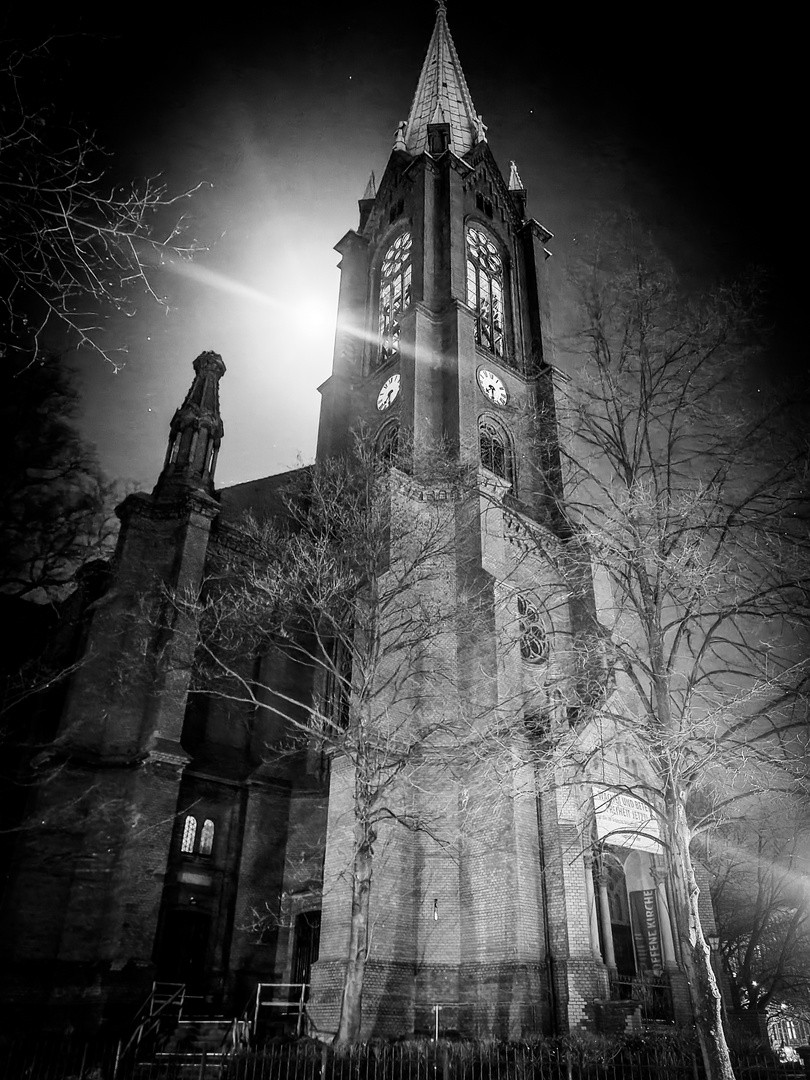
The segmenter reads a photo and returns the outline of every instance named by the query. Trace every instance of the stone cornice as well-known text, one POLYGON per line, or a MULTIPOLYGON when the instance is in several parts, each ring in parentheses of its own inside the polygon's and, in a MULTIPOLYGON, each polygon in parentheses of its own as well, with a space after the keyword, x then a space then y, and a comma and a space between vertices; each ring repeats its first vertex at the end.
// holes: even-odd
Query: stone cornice
POLYGON ((220 512, 221 508, 217 500, 202 492, 181 490, 174 496, 163 495, 159 497, 140 492, 128 496, 116 509, 117 516, 124 522, 131 516, 137 515, 152 520, 171 520, 195 514, 214 520, 220 512))
POLYGON ((210 556, 214 559, 226 560, 230 556, 239 559, 242 563, 249 562, 262 564, 266 561, 263 549, 257 542, 236 527, 227 525, 220 525, 213 534, 209 550, 210 556))
POLYGON ((369 242, 367 238, 354 230, 350 230, 334 245, 334 249, 343 256, 349 253, 355 248, 367 248, 369 242))
POLYGON ((159 750, 152 750, 145 760, 145 764, 167 765, 173 768, 183 768, 187 763, 189 759, 185 752, 181 755, 159 750))
POLYGON ((392 484, 408 497, 421 502, 450 503, 459 501, 463 498, 464 492, 463 487, 457 482, 450 482, 442 484, 424 484, 413 477, 393 467, 390 473, 392 484))
MULTIPOLYGON (((553 234, 534 218, 530 218, 522 223, 524 229, 528 229, 539 241, 543 245, 549 240, 553 238, 553 234)), ((551 252, 544 248, 546 258, 551 257, 551 252)))
POLYGON ((527 554, 533 552, 553 562, 558 557, 561 544, 560 539, 548 528, 511 509, 504 511, 504 536, 508 543, 518 548, 522 553, 527 554))

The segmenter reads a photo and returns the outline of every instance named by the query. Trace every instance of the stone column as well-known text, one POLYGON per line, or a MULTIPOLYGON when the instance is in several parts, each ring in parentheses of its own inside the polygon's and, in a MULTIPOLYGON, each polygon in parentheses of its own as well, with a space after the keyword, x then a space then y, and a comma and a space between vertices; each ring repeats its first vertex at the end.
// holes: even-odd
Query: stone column
POLYGON ((611 974, 616 974, 616 964, 611 924, 609 902, 607 888, 607 880, 604 868, 600 866, 597 879, 599 902, 599 909, 602 926, 602 935, 604 946, 604 960, 611 974))
POLYGON ((598 914, 593 875, 593 854, 585 853, 584 858, 586 895, 588 907, 590 942, 594 958, 601 959, 601 954, 598 927, 598 914))

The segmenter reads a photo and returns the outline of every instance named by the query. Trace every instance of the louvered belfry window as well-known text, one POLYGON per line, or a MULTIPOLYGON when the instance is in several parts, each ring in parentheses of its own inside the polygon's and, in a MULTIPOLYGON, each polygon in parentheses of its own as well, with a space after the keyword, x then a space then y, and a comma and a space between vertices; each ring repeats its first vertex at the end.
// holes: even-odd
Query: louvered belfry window
POLYGON ((504 353, 503 296, 503 264, 495 244, 480 229, 470 226, 467 230, 467 302, 476 314, 475 340, 477 344, 500 358, 504 353))
POLYGON ((400 354, 401 315, 411 303, 411 255, 412 241, 410 233, 404 232, 397 237, 386 253, 382 264, 380 277, 379 316, 380 349, 378 359, 378 367, 383 365, 400 354))

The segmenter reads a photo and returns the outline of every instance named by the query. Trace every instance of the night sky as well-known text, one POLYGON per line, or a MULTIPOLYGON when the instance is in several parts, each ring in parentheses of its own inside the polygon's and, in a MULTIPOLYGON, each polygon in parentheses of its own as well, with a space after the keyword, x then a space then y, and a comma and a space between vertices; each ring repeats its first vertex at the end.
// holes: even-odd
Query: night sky
MULTIPOLYGON (((209 247, 192 265, 159 275, 158 288, 169 298, 169 315, 144 300, 134 318, 109 322, 104 345, 128 349, 119 373, 93 355, 69 355, 68 362, 80 372, 85 404, 83 426, 109 473, 151 489, 163 461, 169 420, 190 384, 193 358, 204 348, 219 351, 228 366, 221 393, 225 433, 216 479, 221 486, 276 472, 313 457, 319 404, 316 388, 330 373, 339 274, 333 245, 357 222, 357 205, 371 170, 382 177, 397 123, 407 116, 436 15, 431 0, 405 5, 292 5, 281 13, 223 6, 207 17, 201 8, 133 10, 107 16, 76 16, 54 45, 53 89, 112 151, 111 167, 117 179, 161 173, 173 192, 208 182, 188 206, 190 233, 209 247)), ((798 30, 778 23, 778 15, 736 13, 733 27, 722 26, 707 8, 625 8, 610 18, 567 4, 554 13, 535 5, 500 5, 487 10, 449 1, 448 20, 475 105, 488 127, 490 145, 505 175, 514 157, 529 193, 529 212, 553 232, 552 286, 562 295, 567 270, 596 219, 613 210, 635 210, 691 289, 700 289, 757 261, 772 272, 775 317, 780 324, 774 361, 761 376, 807 364, 792 348, 799 324, 798 279, 794 274, 799 175, 796 159, 798 30)))

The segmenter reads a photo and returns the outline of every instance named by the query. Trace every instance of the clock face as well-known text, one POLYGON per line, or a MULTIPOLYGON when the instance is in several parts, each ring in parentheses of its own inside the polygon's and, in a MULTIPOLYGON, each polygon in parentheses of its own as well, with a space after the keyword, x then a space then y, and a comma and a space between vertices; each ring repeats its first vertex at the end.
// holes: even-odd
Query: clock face
POLYGON ((379 392, 376 403, 378 411, 383 411, 390 407, 396 399, 399 393, 400 387, 400 374, 393 375, 384 383, 379 392))
POLYGON ((506 387, 500 378, 492 372, 485 369, 479 369, 477 377, 480 388, 486 397, 494 403, 500 405, 506 405, 508 398, 506 387))

